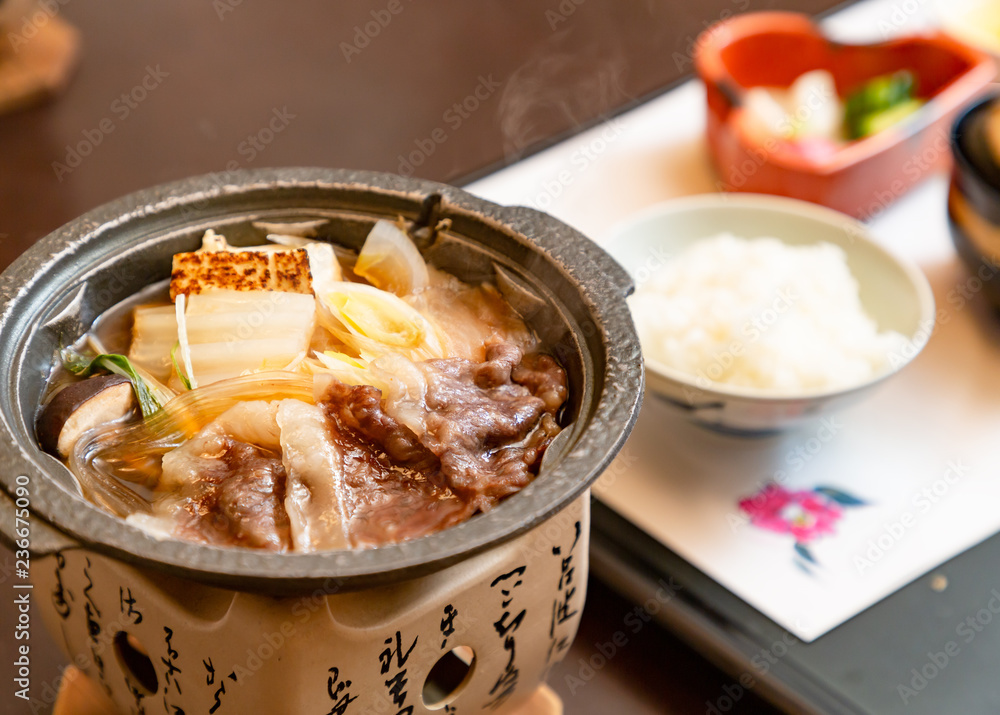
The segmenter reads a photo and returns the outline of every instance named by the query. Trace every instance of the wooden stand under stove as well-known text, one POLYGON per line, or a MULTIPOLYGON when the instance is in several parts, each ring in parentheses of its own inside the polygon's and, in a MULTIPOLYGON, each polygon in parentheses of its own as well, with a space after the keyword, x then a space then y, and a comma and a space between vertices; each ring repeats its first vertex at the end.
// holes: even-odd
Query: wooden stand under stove
MULTIPOLYGON (((112 701, 107 698, 101 689, 81 671, 74 666, 68 666, 65 670, 60 684, 59 693, 52 715, 116 715, 117 711, 112 701)), ((511 715, 563 715, 563 704, 559 697, 545 685, 538 689, 527 703, 511 715)))

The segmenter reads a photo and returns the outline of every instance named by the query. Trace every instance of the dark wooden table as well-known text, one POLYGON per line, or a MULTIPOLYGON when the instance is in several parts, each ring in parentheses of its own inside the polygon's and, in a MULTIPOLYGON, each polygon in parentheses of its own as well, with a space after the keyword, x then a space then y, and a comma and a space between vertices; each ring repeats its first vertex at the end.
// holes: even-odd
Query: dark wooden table
MULTIPOLYGON (((388 0, 296 0, 280 3, 252 3, 241 0, 178 0, 168 3, 89 2, 62 0, 63 16, 82 31, 83 59, 67 92, 52 102, 0 118, 0 270, 38 239, 79 214, 125 193, 189 175, 268 166, 312 165, 394 171, 455 183, 530 153, 541 145, 659 91, 691 71, 690 54, 697 34, 713 21, 740 11, 783 8, 816 13, 837 4, 829 0, 658 0, 438 1, 388 0)), ((591 665, 634 607, 593 581, 581 631, 570 653, 550 678, 570 713, 705 713, 730 681, 690 649, 650 622, 596 672, 591 665)), ((0 709, 5 713, 45 712, 11 697, 12 642, 6 629, 15 611, 6 596, 0 603, 4 633, 0 640, 0 709)), ((54 682, 65 661, 40 626, 32 633, 35 683, 54 682)), ((772 712, 750 694, 730 712, 772 712)), ((0 585, 8 580, 13 557, 0 552, 0 585)), ((2 29, 2 35, 31 32, 24 25, 2 29)), ((45 23, 44 13, 27 22, 45 23)))

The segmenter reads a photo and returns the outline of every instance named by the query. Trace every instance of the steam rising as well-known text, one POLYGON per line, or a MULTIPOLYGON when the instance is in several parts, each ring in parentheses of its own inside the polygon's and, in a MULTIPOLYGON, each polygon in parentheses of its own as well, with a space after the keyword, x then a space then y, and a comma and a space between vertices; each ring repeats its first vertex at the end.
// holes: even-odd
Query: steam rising
POLYGON ((501 95, 499 114, 505 158, 508 162, 516 161, 533 145, 558 133, 577 128, 611 112, 629 98, 622 85, 627 69, 627 62, 621 47, 601 48, 596 42, 580 48, 572 47, 570 29, 553 34, 551 40, 510 76, 501 95))

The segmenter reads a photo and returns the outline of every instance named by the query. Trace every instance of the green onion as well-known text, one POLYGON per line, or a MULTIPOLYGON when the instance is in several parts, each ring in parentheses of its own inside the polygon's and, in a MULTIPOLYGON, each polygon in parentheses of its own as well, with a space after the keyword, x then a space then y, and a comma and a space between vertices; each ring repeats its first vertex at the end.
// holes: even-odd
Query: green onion
POLYGON ((147 418, 160 411, 163 407, 153 394, 148 384, 140 377, 127 357, 119 354, 103 354, 90 358, 82 354, 73 347, 61 349, 60 354, 64 367, 73 374, 80 377, 89 377, 95 370, 105 370, 126 377, 130 381, 144 417, 147 418))
POLYGON ((177 357, 177 353, 180 348, 180 342, 178 341, 171 350, 170 356, 175 370, 183 386, 189 391, 193 389, 193 385, 189 377, 185 373, 180 364, 177 357))

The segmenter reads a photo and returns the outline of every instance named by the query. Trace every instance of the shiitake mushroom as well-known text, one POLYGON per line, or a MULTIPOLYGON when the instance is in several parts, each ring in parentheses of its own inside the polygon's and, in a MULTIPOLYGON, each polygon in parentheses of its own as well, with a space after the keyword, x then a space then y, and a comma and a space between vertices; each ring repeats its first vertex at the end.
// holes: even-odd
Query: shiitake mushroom
POLYGON ((36 432, 42 448, 53 455, 67 458, 83 433, 98 426, 124 418, 135 409, 136 402, 131 382, 125 377, 115 374, 92 377, 69 385, 60 391, 42 408, 36 423, 36 432))

